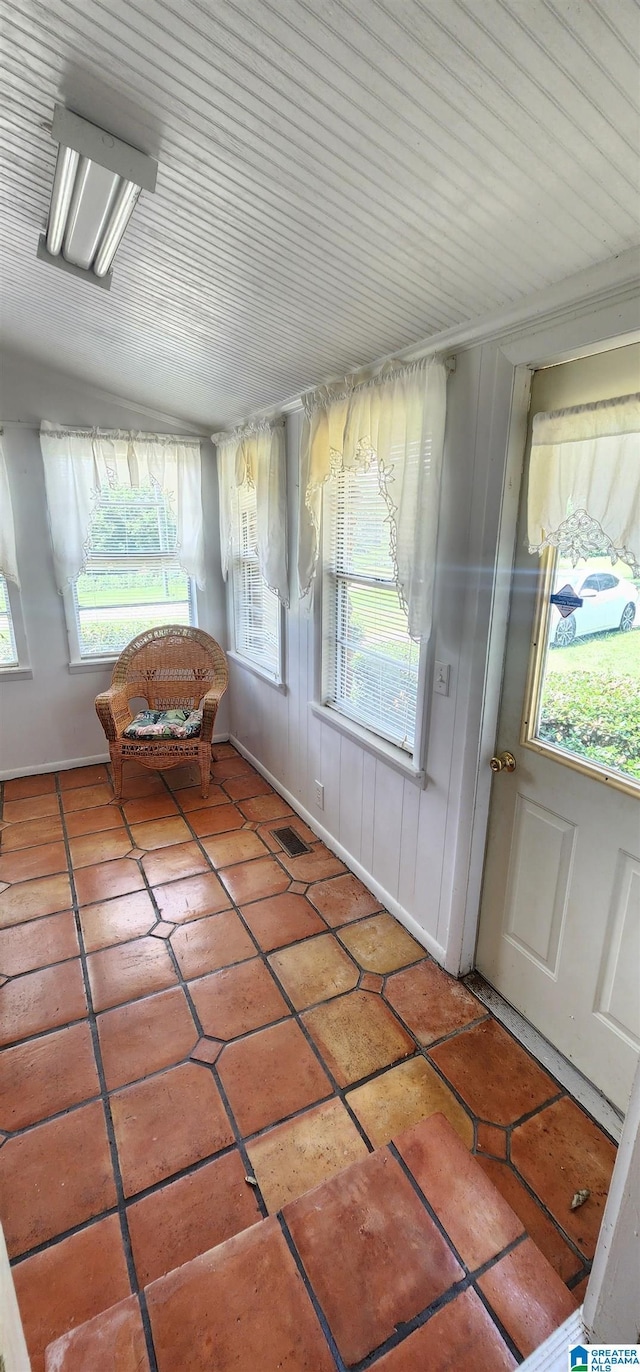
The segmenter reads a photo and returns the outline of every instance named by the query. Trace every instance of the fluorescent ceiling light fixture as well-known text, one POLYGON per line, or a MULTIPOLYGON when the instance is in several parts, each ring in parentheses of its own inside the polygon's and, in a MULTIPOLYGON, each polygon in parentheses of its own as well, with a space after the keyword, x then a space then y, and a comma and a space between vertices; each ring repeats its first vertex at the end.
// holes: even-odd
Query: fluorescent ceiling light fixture
POLYGON ((59 146, 47 229, 38 242, 38 258, 90 280, 110 290, 112 262, 142 189, 154 192, 156 183, 157 163, 144 154, 61 106, 55 105, 51 134, 59 146))

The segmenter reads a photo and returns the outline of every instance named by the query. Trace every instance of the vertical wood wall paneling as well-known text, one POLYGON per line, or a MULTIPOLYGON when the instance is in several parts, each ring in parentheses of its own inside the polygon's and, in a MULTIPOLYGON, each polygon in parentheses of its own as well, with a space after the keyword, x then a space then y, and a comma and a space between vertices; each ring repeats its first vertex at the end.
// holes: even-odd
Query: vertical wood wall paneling
MULTIPOLYGON (((471 500, 485 497, 473 482, 476 459, 482 472, 490 457, 491 433, 476 439, 477 407, 492 410, 496 368, 491 345, 482 371, 482 347, 476 347, 461 355, 449 383, 449 420, 440 522, 434 639, 430 656, 451 664, 449 697, 429 696, 426 753, 427 787, 422 790, 389 765, 315 715, 310 708, 319 684, 319 637, 315 611, 297 599, 296 562, 298 459, 301 416, 298 412, 287 419, 290 523, 291 604, 286 620, 288 670, 285 695, 237 665, 232 668, 233 735, 322 828, 422 930, 431 947, 446 948, 450 866, 443 886, 445 844, 455 844, 455 835, 446 832, 447 815, 451 810, 451 787, 460 783, 459 733, 466 734, 464 719, 457 714, 457 691, 469 650, 465 625, 465 604, 477 591, 479 553, 470 534, 471 500), (325 785, 323 811, 315 804, 315 780, 325 785)), ((504 396, 499 396, 499 408, 504 412, 504 396)))

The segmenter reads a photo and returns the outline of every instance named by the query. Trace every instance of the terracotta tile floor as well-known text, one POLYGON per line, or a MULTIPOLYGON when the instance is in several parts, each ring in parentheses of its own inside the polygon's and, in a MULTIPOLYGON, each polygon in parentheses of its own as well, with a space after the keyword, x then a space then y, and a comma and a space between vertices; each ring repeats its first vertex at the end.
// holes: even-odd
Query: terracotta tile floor
MULTIPOLYGON (((511 1368, 540 1335, 517 1304, 521 1283, 549 1280, 545 1260, 580 1295, 591 1261, 616 1150, 608 1137, 463 986, 448 977, 229 744, 215 748, 211 794, 205 804, 189 768, 160 776, 129 767, 121 805, 114 802, 107 766, 5 782, 0 845, 0 1205, 34 1371, 43 1372, 46 1344, 112 1307, 110 1346, 119 1350, 118 1372, 145 1366, 176 1369, 211 1365, 184 1361, 172 1342, 186 1288, 174 1277, 136 1302, 131 1295, 219 1244, 232 1245, 223 1276, 212 1258, 205 1260, 188 1299, 219 1301, 232 1312, 228 1273, 251 1251, 263 1278, 269 1315, 284 1288, 303 1348, 294 1366, 318 1372, 371 1354, 383 1372, 402 1372, 413 1365, 448 1366, 473 1342, 479 1368, 511 1368), (398 1291, 378 1266, 369 1275, 343 1247, 345 1305, 341 1282, 325 1291, 322 1246, 334 1249, 345 1193, 337 1175, 364 1162, 375 1194, 377 1172, 393 1178, 391 1211, 404 1216, 421 1259, 408 1287, 398 1291), (437 1113, 460 1141, 459 1170, 438 1168, 437 1132, 429 1166, 418 1148, 398 1156, 385 1150, 388 1141, 437 1113), (508 1250, 468 1289, 442 1296, 456 1281, 456 1262, 480 1268, 488 1245, 508 1250), (324 1229, 303 1197, 313 1187, 335 1177, 335 1214, 327 1197, 324 1229), (272 830, 290 822, 312 851, 293 860, 284 854, 272 830), (484 1209, 481 1229, 461 1237, 459 1228, 472 1182, 484 1209), (438 1180, 427 1220, 419 1199, 421 1168, 438 1180), (381 1296, 367 1303, 354 1293, 355 1274, 381 1296), (591 1199, 572 1213, 571 1196, 587 1186, 591 1199), (402 1320, 413 1321, 404 1342, 389 1333, 402 1320), (284 1221, 249 1227, 284 1206, 284 1221), (515 1216, 531 1240, 511 1240, 515 1216), (416 1308, 433 1313, 415 1328, 416 1308), (318 1301, 332 1334, 318 1323, 318 1301)), ((83 1367, 85 1330, 70 1345, 68 1368, 83 1367)), ((387 1214, 384 1246, 405 1243, 387 1214)), ((262 1365, 248 1343, 242 1368, 262 1365)), ((272 1348, 286 1334, 275 1321, 272 1348)))

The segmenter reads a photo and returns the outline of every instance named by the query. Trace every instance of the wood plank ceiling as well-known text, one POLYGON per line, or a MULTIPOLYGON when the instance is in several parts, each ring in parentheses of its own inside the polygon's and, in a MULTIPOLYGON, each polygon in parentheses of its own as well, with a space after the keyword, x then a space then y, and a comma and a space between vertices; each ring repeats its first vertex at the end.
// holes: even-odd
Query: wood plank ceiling
POLYGON ((637 157, 638 7, 630 0, 339 0, 3 0, 2 87, 2 280, 4 343, 9 349, 52 364, 100 388, 208 427, 222 427, 306 387, 452 325, 478 317, 633 246, 638 240, 637 157), (115 263, 114 284, 109 294, 36 261, 36 244, 45 222, 56 149, 47 131, 56 99, 160 160, 157 194, 142 196, 115 263))

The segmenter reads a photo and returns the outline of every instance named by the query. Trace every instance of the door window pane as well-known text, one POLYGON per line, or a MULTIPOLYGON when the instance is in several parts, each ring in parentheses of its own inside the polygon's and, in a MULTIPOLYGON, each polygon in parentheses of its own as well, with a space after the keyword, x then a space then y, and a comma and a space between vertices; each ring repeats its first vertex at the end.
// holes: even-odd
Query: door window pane
POLYGON ((540 630, 534 652, 539 655, 537 699, 533 701, 533 728, 526 741, 536 741, 599 771, 640 782, 640 582, 619 562, 613 574, 609 558, 593 556, 574 569, 568 559, 556 558, 552 567, 547 569, 547 604, 542 607, 540 630))

